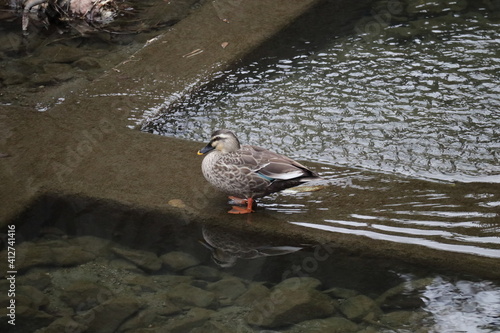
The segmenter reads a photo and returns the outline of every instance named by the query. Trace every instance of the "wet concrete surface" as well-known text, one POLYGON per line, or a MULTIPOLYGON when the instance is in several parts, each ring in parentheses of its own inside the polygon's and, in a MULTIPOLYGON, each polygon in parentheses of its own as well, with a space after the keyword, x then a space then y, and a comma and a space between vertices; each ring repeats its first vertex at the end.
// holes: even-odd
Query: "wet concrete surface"
POLYGON ((2 130, 2 165, 1 220, 3 226, 26 207, 28 203, 41 194, 49 192, 74 193, 112 199, 148 207, 160 207, 171 199, 181 199, 188 203, 192 200, 184 192, 186 182, 200 183, 203 179, 198 171, 197 144, 157 137, 137 132, 126 128, 131 109, 145 109, 149 105, 141 96, 162 95, 178 96, 210 80, 211 76, 238 60, 245 54, 276 33, 316 2, 312 1, 275 2, 227 3, 216 6, 208 2, 172 29, 89 85, 46 112, 37 112, 28 108, 1 106, 2 130), (199 49, 204 51, 197 56, 184 56, 199 49), (223 42, 229 43, 226 48, 220 47, 223 42), (178 165, 191 166, 181 170, 178 165))
MULTIPOLYGON (((329 233, 288 223, 288 217, 261 209, 254 214, 246 216, 234 216, 226 214, 226 200, 221 194, 215 193, 203 178, 200 170, 201 158, 195 154, 202 144, 143 133, 127 128, 129 116, 133 111, 151 109, 155 96, 172 96, 172 101, 207 82, 219 71, 226 68, 273 35, 318 1, 253 1, 223 8, 208 3, 137 53, 86 88, 45 112, 39 112, 19 107, 2 107, 0 113, 4 138, 0 147, 2 171, 0 175, 2 185, 0 218, 2 227, 19 218, 29 206, 51 197, 72 197, 91 203, 102 203, 115 208, 125 207, 129 210, 157 215, 166 220, 184 223, 192 221, 216 225, 228 225, 238 229, 251 228, 259 233, 299 242, 321 243, 332 242, 338 251, 368 256, 393 258, 430 266, 469 272, 492 278, 500 278, 499 259, 434 250, 417 245, 385 242, 354 235, 329 233)), ((311 211, 308 218, 322 220, 322 211, 311 211)), ((333 208, 340 202, 332 197, 324 203, 333 208)), ((325 193, 336 192, 339 188, 328 187, 325 193)), ((366 200, 381 201, 380 197, 367 197, 366 200)), ((344 204, 350 205, 346 195, 344 204)))

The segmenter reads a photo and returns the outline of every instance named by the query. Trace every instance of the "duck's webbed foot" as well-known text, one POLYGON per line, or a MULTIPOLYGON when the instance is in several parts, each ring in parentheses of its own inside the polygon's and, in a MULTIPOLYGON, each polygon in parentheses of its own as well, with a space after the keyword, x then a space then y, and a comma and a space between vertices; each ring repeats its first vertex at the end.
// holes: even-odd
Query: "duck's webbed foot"
POLYGON ((227 213, 234 214, 246 214, 254 212, 253 208, 254 204, 254 200, 251 198, 245 199, 239 198, 232 196, 229 197, 230 201, 229 204, 242 205, 246 205, 246 207, 234 206, 232 206, 232 209, 227 213))

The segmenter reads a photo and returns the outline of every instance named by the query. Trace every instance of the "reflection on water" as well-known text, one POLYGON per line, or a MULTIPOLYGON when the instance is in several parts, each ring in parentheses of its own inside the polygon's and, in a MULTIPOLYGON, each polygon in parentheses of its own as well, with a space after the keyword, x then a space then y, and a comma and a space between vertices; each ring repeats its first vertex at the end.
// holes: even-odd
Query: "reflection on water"
POLYGON ((229 233, 224 229, 211 226, 203 226, 202 231, 204 240, 203 244, 212 252, 212 258, 214 262, 220 266, 225 268, 234 266, 238 259, 253 259, 262 257, 282 255, 295 252, 300 250, 304 247, 281 245, 272 245, 272 240, 260 239, 248 239, 247 233, 239 233, 233 232, 229 233))
POLYGON ((467 332, 471 333, 480 332, 496 332, 500 331, 500 289, 492 283, 486 281, 480 282, 475 282, 460 280, 455 282, 438 277, 427 287, 422 296, 426 304, 426 309, 431 313, 434 324, 434 331, 439 332, 449 331, 450 327, 449 323, 454 323, 454 329, 458 332, 467 332), (477 316, 478 311, 482 314, 477 316))
POLYGON ((313 228, 329 232, 364 236, 374 239, 405 244, 413 244, 439 250, 500 258, 500 211, 497 203, 500 198, 500 193, 497 184, 480 184, 470 183, 444 184, 350 170, 335 170, 324 168, 320 173, 331 185, 321 191, 308 193, 292 194, 284 193, 261 199, 260 206, 268 210, 290 215, 287 219, 292 224, 313 228))
MULTIPOLYGON (((301 332, 499 332, 500 286, 490 281, 439 273, 388 260, 370 259, 339 253, 329 244, 301 244, 299 239, 279 238, 275 235, 264 235, 252 225, 215 226, 173 221, 170 217, 107 206, 101 202, 46 198, 22 217, 16 228, 17 247, 16 304, 18 309, 15 330, 4 321, 0 323, 1 332, 79 332, 274 332, 296 333, 301 332), (209 250, 200 243, 201 238, 210 245, 209 250)), ((373 218, 358 214, 357 219, 368 221, 373 218)), ((3 259, 6 252, 5 247, 1 253, 3 259)))
POLYGON ((147 44, 148 40, 156 37, 189 14, 202 1, 198 0, 182 0, 171 2, 151 0, 109 1, 77 1, 44 1, 53 5, 43 11, 32 13, 28 29, 28 34, 24 34, 22 28, 22 12, 21 3, 33 4, 34 1, 0 1, 0 86, 2 90, 0 97, 0 105, 13 105, 34 108, 39 111, 47 111, 51 106, 61 103, 68 95, 80 90, 107 71, 124 61, 147 44), (113 11, 118 10, 112 21, 102 25, 95 23, 97 17, 83 8, 89 3, 93 9, 101 10, 110 3, 116 4, 113 11), (83 10, 88 23, 76 13, 70 17, 60 15, 73 4, 77 12, 83 10), (54 11, 54 7, 64 4, 59 10, 54 11), (15 3, 19 4, 16 11, 15 3))
MULTIPOLYGON (((346 32, 340 17, 324 26, 303 27, 293 30, 297 35, 288 54, 281 55, 274 44, 260 53, 263 57, 222 75, 220 81, 175 106, 166 105, 165 113, 144 126, 144 131, 203 141, 217 128, 229 128, 238 133, 243 142, 265 146, 293 157, 336 165, 357 166, 374 170, 444 180, 500 182, 499 144, 500 104, 499 44, 500 28, 494 7, 467 8, 462 4, 434 8, 433 2, 423 2, 411 10, 412 1, 402 3, 405 8, 391 6, 401 1, 376 1, 359 13, 351 14, 356 24, 352 31, 346 32), (309 29, 322 32, 323 40, 317 41, 318 37, 307 35, 309 29)), ((335 14, 326 7, 323 13, 335 14)))

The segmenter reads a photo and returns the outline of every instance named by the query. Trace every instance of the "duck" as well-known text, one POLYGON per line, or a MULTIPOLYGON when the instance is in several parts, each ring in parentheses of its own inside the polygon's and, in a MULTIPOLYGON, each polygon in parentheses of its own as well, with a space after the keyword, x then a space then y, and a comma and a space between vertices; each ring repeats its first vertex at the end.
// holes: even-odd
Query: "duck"
POLYGON ((250 145, 242 145, 237 137, 231 130, 221 129, 212 133, 211 138, 207 145, 198 151, 197 155, 205 155, 201 167, 203 175, 208 182, 220 191, 228 195, 230 200, 230 204, 234 204, 228 214, 246 214, 254 212, 256 204, 255 199, 296 186, 306 182, 321 179, 319 175, 293 159, 261 147, 250 145))

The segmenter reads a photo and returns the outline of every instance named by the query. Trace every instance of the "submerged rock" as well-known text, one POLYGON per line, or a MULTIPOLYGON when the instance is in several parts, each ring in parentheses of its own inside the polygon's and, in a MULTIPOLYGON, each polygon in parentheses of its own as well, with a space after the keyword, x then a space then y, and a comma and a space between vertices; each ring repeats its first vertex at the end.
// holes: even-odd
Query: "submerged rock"
POLYGON ((79 323, 68 316, 67 316, 56 319, 49 325, 36 332, 45 333, 50 333, 71 332, 85 332, 88 328, 86 325, 79 323))
POLYGON ((376 299, 376 303, 382 308, 395 309, 415 309, 420 307, 425 304, 420 297, 420 291, 431 285, 435 278, 425 278, 411 281, 406 281, 395 287, 389 289, 382 294, 376 299))
POLYGON ((292 290, 301 289, 317 289, 322 285, 321 281, 315 278, 311 277, 292 277, 294 278, 289 278, 284 280, 275 286, 274 289, 288 289, 292 290))
POLYGON ((16 296, 17 301, 21 295, 25 297, 30 301, 27 305, 35 309, 39 309, 39 308, 48 304, 49 302, 48 296, 36 288, 32 286, 27 286, 21 285, 17 287, 16 296))
POLYGON ((357 296, 351 297, 340 303, 340 310, 345 317, 350 320, 356 321, 360 321, 366 318, 372 320, 376 318, 382 314, 382 312, 374 300, 364 295, 359 295, 357 296))
POLYGON ((269 297, 271 291, 260 283, 254 283, 251 283, 246 292, 236 299, 235 304, 238 305, 244 305, 249 306, 268 297, 269 297))
POLYGON ((21 285, 26 286, 32 286, 42 291, 46 288, 51 285, 51 276, 45 270, 41 271, 37 271, 33 270, 24 275, 19 277, 18 280, 21 285))
POLYGON ((192 276, 193 278, 213 282, 217 281, 221 279, 221 275, 220 271, 214 268, 208 266, 200 265, 196 266, 186 269, 184 272, 185 275, 192 276))
POLYGON ((85 251, 79 246, 69 245, 65 242, 61 241, 51 241, 49 242, 36 243, 28 242, 24 242, 18 246, 18 252, 23 254, 18 261, 17 265, 18 265, 20 269, 25 270, 37 266, 73 266, 82 264, 95 259, 95 254, 85 251))
POLYGON ((111 249, 114 253, 123 258, 128 260, 138 266, 138 267, 147 271, 156 271, 160 269, 162 265, 161 261, 156 254, 148 251, 127 249, 115 247, 111 249))
POLYGON ((416 329, 420 327, 419 323, 421 323, 428 315, 428 313, 421 311, 417 312, 411 311, 396 311, 394 312, 388 313, 381 317, 380 322, 385 325, 396 328, 401 328, 405 327, 406 328, 410 327, 416 329))
POLYGON ((244 283, 240 279, 233 277, 229 277, 231 278, 226 278, 213 283, 209 285, 207 289, 213 292, 220 298, 224 298, 233 301, 244 293, 247 289, 244 283))
POLYGON ((103 302, 108 300, 112 294, 110 290, 106 288, 99 284, 87 281, 76 281, 64 289, 61 299, 69 306, 77 311, 81 311, 90 309, 103 302))
POLYGON ((299 289, 295 290, 291 289, 279 288, 272 291, 269 297, 255 304, 250 312, 247 316, 247 322, 252 325, 267 327, 277 327, 301 322, 307 320, 326 317, 334 314, 334 307, 330 298, 318 291, 313 289, 299 289))
POLYGON ((214 293, 209 291, 204 290, 185 283, 176 286, 167 292, 168 297, 175 303, 179 303, 183 305, 193 306, 205 308, 214 305, 216 298, 214 293))
POLYGON ((164 332, 179 333, 190 332, 193 328, 201 326, 205 322, 207 321, 214 312, 214 311, 196 307, 194 307, 186 314, 182 316, 178 316, 171 319, 164 328, 164 332))
POLYGON ((324 291, 322 292, 333 298, 340 299, 345 299, 359 295, 359 292, 349 289, 335 287, 324 291))
POLYGON ((138 303, 135 299, 127 297, 117 297, 101 304, 82 314, 75 317, 74 320, 81 324, 88 326, 88 331, 95 333, 104 333, 113 332, 122 324, 124 320, 138 311, 140 307, 138 303))
MULTIPOLYGON (((117 245, 113 241, 106 239, 93 236, 81 236, 70 240, 71 244, 79 246, 84 250, 92 253, 98 256, 103 256, 107 255, 112 247, 117 245)), ((65 65, 68 66, 70 65, 65 65)))
POLYGON ((200 261, 191 255, 187 253, 179 251, 172 251, 165 254, 160 257, 160 258, 165 265, 172 270, 176 272, 181 271, 187 268, 195 266, 200 264, 200 261))
POLYGON ((62 45, 50 45, 42 49, 38 57, 47 61, 55 63, 72 63, 86 55, 86 53, 83 49, 62 45))
POLYGON ((75 61, 73 64, 76 67, 83 70, 88 70, 100 68, 101 66, 98 60, 92 57, 86 56, 75 61))
POLYGON ((344 318, 340 317, 333 317, 329 318, 323 319, 318 319, 305 321, 296 325, 286 333, 307 333, 347 333, 351 333, 358 332, 358 325, 344 318))

